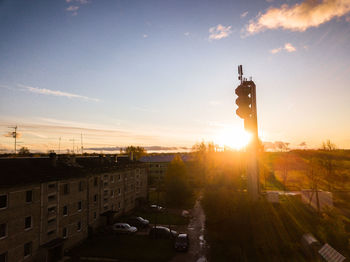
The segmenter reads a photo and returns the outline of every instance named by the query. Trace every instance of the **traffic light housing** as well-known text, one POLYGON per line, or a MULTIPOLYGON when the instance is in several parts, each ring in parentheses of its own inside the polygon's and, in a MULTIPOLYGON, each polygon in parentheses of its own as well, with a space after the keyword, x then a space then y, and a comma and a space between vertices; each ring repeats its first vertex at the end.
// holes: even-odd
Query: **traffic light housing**
POLYGON ((236 114, 241 118, 245 120, 245 128, 248 129, 251 124, 251 120, 253 116, 252 106, 253 100, 253 91, 255 87, 255 83, 252 81, 242 81, 242 82, 235 90, 235 92, 238 97, 236 100, 236 105, 237 103, 238 109, 236 110, 236 114))

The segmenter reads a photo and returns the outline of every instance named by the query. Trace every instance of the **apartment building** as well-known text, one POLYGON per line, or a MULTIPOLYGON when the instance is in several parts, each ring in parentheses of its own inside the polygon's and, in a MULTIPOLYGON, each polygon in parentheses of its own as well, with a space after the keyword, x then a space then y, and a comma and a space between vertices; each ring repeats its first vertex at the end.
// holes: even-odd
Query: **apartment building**
POLYGON ((1 188, 0 191, 0 261, 21 261, 31 256, 34 250, 37 250, 40 245, 38 237, 40 229, 40 185, 36 184, 30 184, 23 186, 14 186, 11 188, 1 188))
MULTIPOLYGON (((165 154, 161 155, 149 155, 141 157, 139 161, 146 164, 148 171, 149 185, 153 184, 153 185, 157 184, 158 180, 162 181, 168 169, 168 166, 175 156, 175 154, 165 154)), ((181 159, 186 163, 188 163, 192 161, 191 155, 187 154, 180 154, 181 159)))
POLYGON ((96 229, 110 223, 119 216, 134 209, 139 199, 146 198, 147 194, 147 171, 143 164, 135 162, 124 163, 120 164, 111 159, 98 157, 92 158, 71 159, 66 157, 62 163, 54 156, 50 158, 16 159, 0 159, 0 169, 6 171, 1 175, 0 186, 0 261, 59 261, 62 257, 64 251, 82 241, 96 229))

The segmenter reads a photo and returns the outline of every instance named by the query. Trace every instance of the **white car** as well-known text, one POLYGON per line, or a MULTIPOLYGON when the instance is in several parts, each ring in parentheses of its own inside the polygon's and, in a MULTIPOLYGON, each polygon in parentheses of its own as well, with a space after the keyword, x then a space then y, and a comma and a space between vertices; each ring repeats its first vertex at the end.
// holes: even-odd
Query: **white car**
POLYGON ((160 212, 164 210, 164 207, 162 207, 154 204, 149 207, 153 210, 160 211, 160 212))
POLYGON ((130 224, 124 223, 117 223, 112 226, 113 231, 117 233, 133 233, 137 232, 137 228, 129 225, 130 224))

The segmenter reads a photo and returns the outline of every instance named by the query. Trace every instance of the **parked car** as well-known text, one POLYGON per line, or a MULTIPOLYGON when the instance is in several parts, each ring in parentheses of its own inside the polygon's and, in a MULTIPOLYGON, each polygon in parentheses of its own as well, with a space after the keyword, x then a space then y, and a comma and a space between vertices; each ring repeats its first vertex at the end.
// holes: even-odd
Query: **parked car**
POLYGON ((166 227, 162 226, 155 226, 157 227, 152 227, 149 233, 149 236, 152 238, 156 238, 171 239, 175 239, 178 234, 177 232, 166 227))
POLYGON ((189 245, 189 238, 187 234, 180 234, 176 237, 174 246, 175 250, 180 251, 188 251, 189 245))
POLYGON ((129 225, 130 224, 124 223, 116 223, 112 226, 112 230, 117 233, 133 233, 137 232, 137 228, 129 225))
POLYGON ((154 204, 150 206, 151 209, 156 211, 160 211, 158 212, 163 211, 164 211, 164 207, 157 205, 154 204))
POLYGON ((139 228, 147 228, 149 225, 149 220, 143 218, 138 216, 134 216, 129 218, 128 219, 127 221, 129 225, 139 228))

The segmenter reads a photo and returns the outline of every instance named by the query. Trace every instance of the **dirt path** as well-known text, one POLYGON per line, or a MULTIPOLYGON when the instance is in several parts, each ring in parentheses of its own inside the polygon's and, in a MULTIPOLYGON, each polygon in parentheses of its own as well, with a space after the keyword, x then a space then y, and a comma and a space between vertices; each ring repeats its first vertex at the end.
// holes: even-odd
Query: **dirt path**
POLYGON ((206 257, 207 249, 208 248, 206 242, 204 238, 205 224, 205 215, 198 198, 194 207, 191 212, 192 217, 188 226, 187 231, 189 235, 190 241, 190 246, 188 252, 184 253, 179 253, 169 262, 206 262, 208 261, 206 257))

